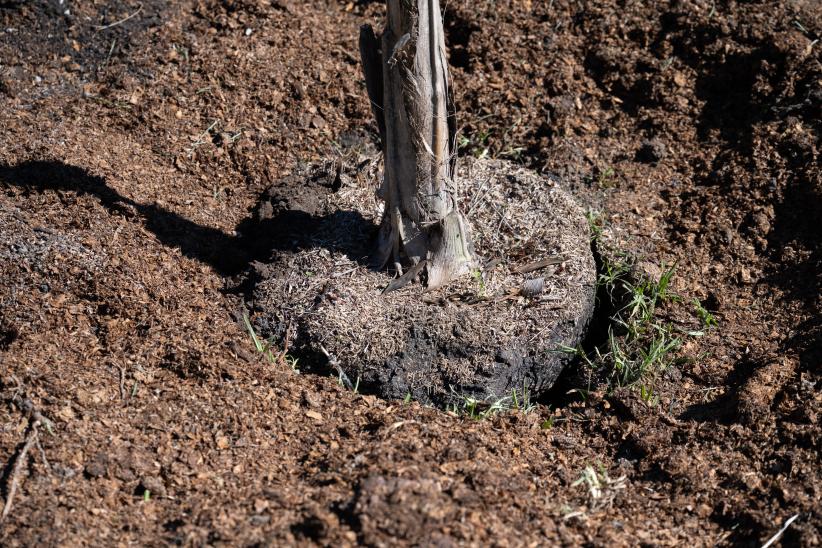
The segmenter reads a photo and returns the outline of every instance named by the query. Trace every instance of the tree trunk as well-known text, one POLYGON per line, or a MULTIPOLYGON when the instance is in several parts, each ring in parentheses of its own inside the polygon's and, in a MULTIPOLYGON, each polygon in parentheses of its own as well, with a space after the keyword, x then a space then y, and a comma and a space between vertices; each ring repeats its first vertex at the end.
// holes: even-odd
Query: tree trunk
POLYGON ((388 0, 387 23, 380 42, 369 25, 361 29, 360 46, 368 91, 381 135, 385 164, 385 177, 382 191, 385 207, 377 253, 377 262, 381 268, 391 263, 406 283, 418 274, 426 274, 425 286, 432 290, 472 270, 475 262, 467 224, 458 210, 455 177, 456 152, 454 107, 445 52, 444 33, 438 0, 388 0), (403 265, 411 268, 403 277, 403 265))

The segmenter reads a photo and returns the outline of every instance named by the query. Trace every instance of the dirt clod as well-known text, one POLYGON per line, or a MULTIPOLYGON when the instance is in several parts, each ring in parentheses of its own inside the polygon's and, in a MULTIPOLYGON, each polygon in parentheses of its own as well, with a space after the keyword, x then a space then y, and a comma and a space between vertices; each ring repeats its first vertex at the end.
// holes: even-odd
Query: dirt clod
POLYGON ((167 495, 167 491, 164 483, 161 478, 154 476, 145 476, 140 479, 140 490, 144 492, 148 491, 150 495, 163 497, 167 495))
POLYGON ((664 143, 658 138, 654 138, 652 139, 643 141, 636 155, 636 159, 641 162, 650 163, 657 163, 665 158, 667 149, 664 143))

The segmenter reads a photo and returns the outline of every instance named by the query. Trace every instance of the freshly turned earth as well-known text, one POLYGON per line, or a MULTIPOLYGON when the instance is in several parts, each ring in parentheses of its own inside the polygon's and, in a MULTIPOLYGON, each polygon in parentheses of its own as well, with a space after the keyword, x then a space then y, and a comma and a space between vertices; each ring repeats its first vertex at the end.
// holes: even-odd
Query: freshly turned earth
MULTIPOLYGON (((299 373, 258 356, 238 313, 253 296, 253 277, 237 288, 235 280, 254 261, 269 269, 275 225, 258 223, 250 213, 274 181, 301 191, 305 179, 285 177, 326 158, 357 159, 363 142, 378 142, 356 49, 360 25, 384 21, 384 2, 315 0, 8 0, 0 2, 0 484, 0 497, 7 497, 11 467, 24 442, 29 420, 13 399, 28 398, 54 425, 54 436, 40 428, 39 445, 27 454, 12 510, 0 526, 1 546, 238 545, 308 545, 761 546, 797 513, 781 540, 783 546, 822 545, 822 242, 818 225, 822 214, 822 7, 818 0, 764 1, 450 0, 444 15, 463 156, 503 157, 539 173, 556 173, 604 223, 602 241, 637 258, 647 272, 677 264, 671 288, 683 301, 658 308, 659 319, 684 338, 677 362, 653 384, 658 405, 647 405, 636 389, 613 392, 564 376, 531 414, 507 413, 479 422, 413 402, 405 404, 347 390, 329 372, 324 356, 298 363, 299 373), (575 483, 589 465, 625 482, 595 501, 587 485, 575 483), (717 318, 718 326, 707 330, 694 311, 694 298, 717 318)), ((316 228, 310 214, 292 214, 280 222, 316 228)), ((362 185, 379 176, 364 166, 362 185)))
POLYGON ((458 174, 462 192, 462 207, 472 228, 472 237, 483 268, 440 289, 427 293, 419 283, 383 295, 393 276, 367 268, 380 215, 374 196, 375 180, 344 176, 336 193, 313 182, 317 180, 308 176, 292 199, 282 193, 282 183, 271 188, 259 208, 261 223, 269 222, 279 228, 278 241, 285 250, 275 253, 267 268, 255 267, 262 274, 253 291, 254 323, 279 346, 291 343, 291 353, 306 362, 319 358, 362 389, 396 400, 409 396, 424 403, 449 404, 467 396, 486 401, 517 395, 537 396, 551 387, 572 356, 560 348, 578 346, 593 313, 596 275, 588 225, 582 210, 556 180, 539 176, 505 161, 465 161, 458 174), (317 219, 313 226, 279 221, 302 214, 317 219))

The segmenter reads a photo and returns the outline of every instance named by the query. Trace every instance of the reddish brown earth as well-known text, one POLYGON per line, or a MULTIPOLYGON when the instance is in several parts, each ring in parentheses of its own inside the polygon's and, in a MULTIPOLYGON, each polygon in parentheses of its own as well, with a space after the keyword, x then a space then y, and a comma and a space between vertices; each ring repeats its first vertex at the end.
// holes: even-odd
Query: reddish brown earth
MULTIPOLYGON (((760 545, 796 514, 782 545, 819 546, 822 487, 819 416, 822 349, 822 184, 819 153, 822 128, 822 7, 814 0, 773 3, 682 0, 666 2, 448 1, 446 24, 466 154, 483 152, 561 175, 585 203, 600 209, 620 241, 649 269, 677 262, 674 288, 687 302, 698 297, 720 322, 703 337, 686 338, 679 365, 657 385, 658 405, 648 405, 631 389, 578 401, 558 391, 529 414, 511 413, 480 422, 410 403, 384 401, 342 389, 332 376, 298 373, 258 358, 241 323, 244 289, 232 281, 253 260, 265 260, 273 238, 246 221, 264 189, 309 164, 355 155, 376 139, 356 54, 359 24, 382 19, 381 1, 211 0, 102 2, 0 1, 0 347, 2 492, 5 501, 15 481, 19 489, 0 531, 2 545, 249 544, 455 544, 760 545), (19 402, 27 399, 53 423, 14 474, 30 421, 19 402), (588 464, 625 479, 595 500, 577 479, 588 464), (539 427, 553 414, 553 428, 539 427)), ((665 319, 686 330, 700 327, 688 305, 671 305, 665 319)))

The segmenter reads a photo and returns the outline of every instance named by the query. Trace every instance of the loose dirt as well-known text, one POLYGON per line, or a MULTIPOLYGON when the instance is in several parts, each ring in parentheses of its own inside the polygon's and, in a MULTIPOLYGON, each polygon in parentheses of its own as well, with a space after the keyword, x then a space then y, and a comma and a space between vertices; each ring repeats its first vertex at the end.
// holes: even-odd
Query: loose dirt
POLYGON ((0 526, 1 544, 408 544, 761 544, 799 513, 782 537, 783 545, 820 545, 820 361, 822 357, 822 181, 819 158, 822 111, 822 8, 814 0, 776 3, 686 0, 646 3, 507 0, 447 2, 445 20, 465 154, 503 158, 560 178, 609 224, 609 238, 651 272, 676 263, 674 289, 684 300, 662 309, 663 319, 684 332, 702 329, 689 304, 695 298, 719 320, 703 337, 683 337, 682 361, 658 380, 652 406, 636 390, 596 391, 582 401, 571 378, 528 414, 512 413, 477 422, 410 402, 388 401, 346 390, 329 371, 297 372, 259 357, 241 321, 247 293, 241 274, 276 251, 273 237, 250 221, 266 188, 331 159, 347 162, 377 141, 356 54, 359 24, 381 22, 382 2, 203 0, 124 2, 0 2, 0 355, 2 495, 7 498, 15 459, 25 443, 29 418, 12 402, 28 399, 55 427, 38 429, 42 450, 29 450, 11 513, 0 526))

